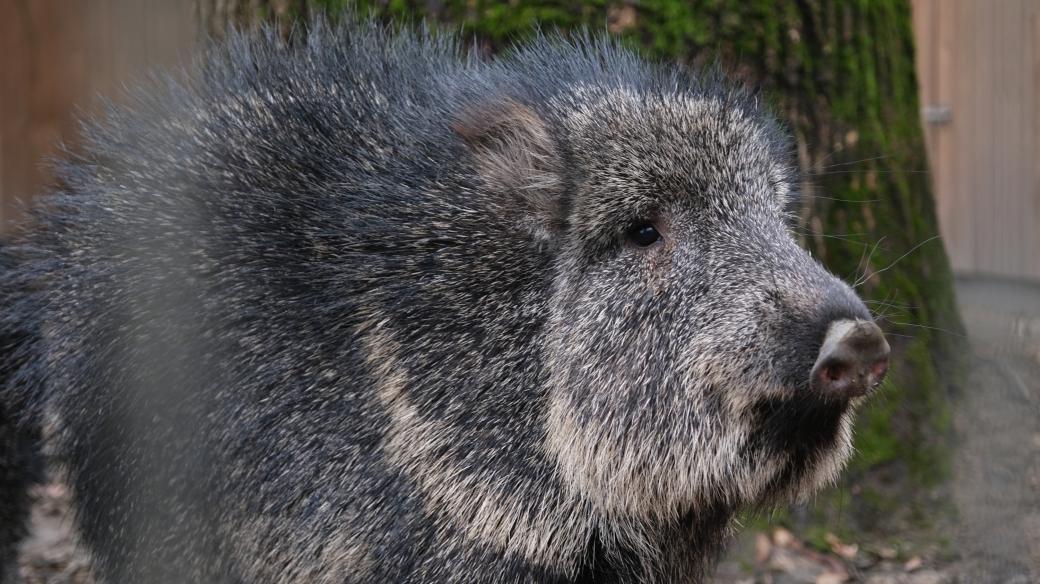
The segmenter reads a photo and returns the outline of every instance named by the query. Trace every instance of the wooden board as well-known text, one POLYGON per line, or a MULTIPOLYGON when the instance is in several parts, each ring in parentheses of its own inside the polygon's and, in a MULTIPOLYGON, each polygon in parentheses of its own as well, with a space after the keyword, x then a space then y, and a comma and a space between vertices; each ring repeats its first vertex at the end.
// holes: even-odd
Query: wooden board
POLYGON ((996 3, 973 0, 914 0, 914 22, 922 106, 948 108, 952 117, 945 123, 925 123, 932 174, 936 187, 941 227, 954 268, 959 272, 1040 280, 1040 118, 1037 99, 1040 80, 1040 51, 1038 47, 1040 4, 1037 0, 1002 0, 996 3))

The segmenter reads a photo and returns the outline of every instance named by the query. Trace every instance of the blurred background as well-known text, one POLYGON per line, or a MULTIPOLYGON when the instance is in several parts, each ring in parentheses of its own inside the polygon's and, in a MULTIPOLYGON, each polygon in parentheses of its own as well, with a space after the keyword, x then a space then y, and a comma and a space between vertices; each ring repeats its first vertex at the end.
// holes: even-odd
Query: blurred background
MULTIPOLYGON (((858 453, 839 485, 806 503, 747 514, 745 528, 715 576, 718 582, 911 583, 1040 582, 1040 0, 693 0, 593 1, 386 0, 356 3, 358 11, 388 20, 428 20, 446 29, 461 29, 478 51, 490 56, 541 27, 605 29, 652 58, 695 67, 718 63, 736 81, 760 91, 791 130, 804 179, 797 204, 798 235, 803 244, 864 296, 892 341, 897 357, 887 388, 863 412, 856 439, 858 453)), ((97 112, 104 99, 119 102, 123 89, 150 72, 185 66, 207 38, 219 38, 228 26, 250 27, 266 22, 278 27, 290 43, 317 13, 335 20, 349 5, 343 0, 0 0, 0 232, 13 236, 22 207, 54 185, 46 160, 77 145, 77 120, 97 112)), ((33 536, 25 548, 22 570, 27 582, 91 582, 87 560, 71 533, 64 487, 54 480, 38 489, 33 536)))

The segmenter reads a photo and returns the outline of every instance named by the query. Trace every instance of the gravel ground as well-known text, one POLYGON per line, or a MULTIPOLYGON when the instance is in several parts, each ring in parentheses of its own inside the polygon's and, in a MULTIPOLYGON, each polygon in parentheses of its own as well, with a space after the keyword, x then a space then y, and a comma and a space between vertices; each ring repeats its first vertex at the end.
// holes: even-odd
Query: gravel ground
MULTIPOLYGON (((1027 584, 1040 581, 1040 287, 985 280, 959 280, 958 296, 974 350, 971 380, 957 402, 954 414, 955 441, 951 493, 958 520, 950 536, 955 551, 952 559, 937 546, 908 557, 897 549, 828 537, 829 551, 811 548, 786 529, 743 534, 721 565, 713 581, 723 584, 838 584, 855 581, 870 584, 1027 584)), ((34 489, 33 532, 23 549, 21 572, 26 584, 92 584, 87 553, 75 543, 70 516, 68 492, 58 479, 34 489)))
POLYGON ((1040 288, 982 280, 958 282, 961 309, 976 353, 973 384, 966 386, 953 420, 958 437, 955 453, 953 481, 953 498, 959 512, 960 528, 957 539, 963 556, 962 577, 965 582, 1040 582, 1040 288))

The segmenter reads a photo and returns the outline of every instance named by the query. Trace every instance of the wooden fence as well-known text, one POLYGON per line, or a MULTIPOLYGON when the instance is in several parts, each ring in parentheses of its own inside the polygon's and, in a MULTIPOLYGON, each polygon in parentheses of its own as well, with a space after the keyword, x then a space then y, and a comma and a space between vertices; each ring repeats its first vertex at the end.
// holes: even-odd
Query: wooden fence
POLYGON ((20 204, 50 184, 51 178, 43 159, 57 153, 61 141, 75 143, 77 116, 97 106, 97 96, 118 97, 120 85, 154 66, 168 65, 189 52, 195 35, 191 1, 187 0, 0 0, 0 172, 0 226, 7 227, 17 214, 20 204))
MULTIPOLYGON (((942 229, 956 271, 963 273, 983 273, 1040 280, 1040 89, 1040 0, 913 0, 915 32, 927 137, 942 229)), ((191 0, 0 0, 0 113, 0 229, 16 215, 17 203, 40 191, 50 180, 42 159, 55 153, 59 139, 75 142, 75 108, 89 111, 97 95, 116 95, 119 85, 151 66, 169 65, 189 52, 196 34, 191 0)))
POLYGON ((1040 280, 1040 85, 1040 0, 914 0, 914 24, 917 43, 917 61, 931 166, 936 187, 942 232, 955 269, 960 273, 985 274, 1040 280))

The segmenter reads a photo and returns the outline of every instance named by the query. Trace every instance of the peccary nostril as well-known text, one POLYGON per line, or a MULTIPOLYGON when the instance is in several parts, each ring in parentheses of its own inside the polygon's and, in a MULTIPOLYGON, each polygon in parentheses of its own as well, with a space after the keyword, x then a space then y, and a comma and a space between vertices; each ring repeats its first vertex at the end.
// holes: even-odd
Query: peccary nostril
POLYGON ((827 397, 847 399, 863 395, 881 383, 887 373, 890 348, 880 328, 870 320, 848 319, 831 322, 818 356, 811 373, 810 388, 827 397))

